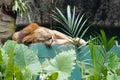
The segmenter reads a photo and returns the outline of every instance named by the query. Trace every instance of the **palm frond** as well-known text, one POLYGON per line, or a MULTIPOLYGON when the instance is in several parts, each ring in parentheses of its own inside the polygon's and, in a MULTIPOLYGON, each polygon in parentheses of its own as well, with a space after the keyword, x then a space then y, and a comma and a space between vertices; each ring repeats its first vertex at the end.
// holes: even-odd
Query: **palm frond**
POLYGON ((82 20, 84 15, 81 16, 81 17, 79 17, 79 15, 78 15, 77 19, 76 18, 75 25, 73 26, 74 27, 74 31, 73 30, 74 34, 73 35, 76 37, 77 32, 79 34, 79 32, 77 31, 79 28, 80 27, 80 24, 82 20), (79 19, 80 18, 80 19, 79 19))
MULTIPOLYGON (((75 6, 73 9, 72 20, 72 26, 74 26, 75 18, 75 6)), ((73 27, 72 28, 73 30, 73 27)))
POLYGON ((88 19, 86 19, 82 24, 80 27, 80 29, 78 31, 76 35, 76 38, 78 36, 82 29, 85 25, 88 19))
POLYGON ((66 33, 67 35, 72 36, 72 34, 68 31, 67 31, 64 29, 60 27, 57 28, 60 29, 66 33))
POLYGON ((89 28, 91 26, 88 26, 83 32, 80 36, 80 39, 83 37, 89 28))
POLYGON ((64 22, 58 17, 54 15, 51 15, 54 20, 58 22, 63 26, 65 26, 63 27, 69 31, 69 30, 68 26, 67 28, 64 22))
POLYGON ((70 6, 67 6, 67 13, 68 25, 69 28, 72 29, 72 19, 70 6))
POLYGON ((72 10, 71 8, 68 4, 67 9, 67 16, 64 15, 60 9, 56 8, 56 11, 53 11, 52 18, 59 23, 64 27, 62 30, 66 32, 64 33, 68 33, 72 35, 70 35, 72 38, 79 37, 80 33, 81 33, 83 34, 81 34, 80 38, 82 38, 85 34, 88 29, 88 26, 84 31, 82 30, 84 26, 86 26, 86 24, 88 20, 88 19, 83 20, 83 19, 85 15, 84 13, 81 17, 80 15, 82 14, 78 13, 76 16, 76 13, 75 6, 72 10), (64 28, 67 30, 63 30, 64 28), (83 31, 83 33, 81 32, 82 31, 83 31))
POLYGON ((57 7, 56 9, 58 13, 61 17, 60 17, 65 23, 66 24, 68 25, 67 19, 63 14, 57 7))

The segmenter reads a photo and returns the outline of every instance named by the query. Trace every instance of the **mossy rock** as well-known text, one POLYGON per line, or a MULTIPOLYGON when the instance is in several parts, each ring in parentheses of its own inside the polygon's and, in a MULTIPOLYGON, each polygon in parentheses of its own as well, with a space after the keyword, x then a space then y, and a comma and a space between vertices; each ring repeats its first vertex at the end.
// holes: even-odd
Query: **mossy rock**
POLYGON ((16 26, 15 23, 15 19, 12 17, 0 11, 0 40, 6 40, 12 36, 12 35, 15 31, 16 26))

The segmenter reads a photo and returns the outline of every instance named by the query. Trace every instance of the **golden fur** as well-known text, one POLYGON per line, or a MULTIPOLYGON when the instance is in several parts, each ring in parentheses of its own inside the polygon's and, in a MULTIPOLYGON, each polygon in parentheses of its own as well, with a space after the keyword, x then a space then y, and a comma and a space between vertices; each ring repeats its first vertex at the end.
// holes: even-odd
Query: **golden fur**
MULTIPOLYGON (((49 45, 60 44, 70 44, 76 41, 77 41, 76 38, 71 39, 66 35, 58 31, 49 29, 41 26, 39 26, 35 23, 32 23, 30 24, 22 30, 14 33, 12 39, 18 42, 19 43, 27 44, 36 43, 46 43, 44 44, 51 46, 49 45)), ((85 41, 81 39, 80 38, 80 42, 78 42, 78 45, 81 45, 85 43, 85 41)))

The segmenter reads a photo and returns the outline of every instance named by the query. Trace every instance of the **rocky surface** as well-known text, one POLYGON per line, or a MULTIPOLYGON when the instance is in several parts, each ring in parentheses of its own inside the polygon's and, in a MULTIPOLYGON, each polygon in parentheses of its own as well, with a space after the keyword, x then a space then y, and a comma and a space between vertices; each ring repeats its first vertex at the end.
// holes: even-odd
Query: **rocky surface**
POLYGON ((1 47, 1 43, 5 42, 6 40, 11 38, 12 35, 15 31, 16 27, 15 23, 16 15, 13 11, 12 13, 12 4, 13 0, 0 0, 0 45, 1 47))
POLYGON ((31 22, 35 22, 41 24, 45 24, 50 22, 50 14, 49 10, 50 6, 50 1, 52 0, 31 0, 31 2, 28 2, 28 3, 30 7, 29 9, 28 7, 30 14, 29 12, 30 17, 30 21, 28 18, 27 14, 24 14, 23 17, 20 17, 18 14, 17 19, 16 21, 17 25, 25 25, 30 23, 31 22))
MULTIPOLYGON (((97 25, 104 26, 111 26, 113 27, 120 26, 120 0, 32 0, 32 3, 28 4, 31 6, 31 11, 30 11, 32 22, 36 22, 42 24, 50 24, 54 21, 51 21, 50 14, 53 9, 54 11, 54 7, 56 6, 65 12, 67 10, 65 10, 67 5, 70 4, 72 6, 74 6, 75 4, 77 12, 79 12, 86 13, 86 17, 90 17, 90 24, 91 22, 97 25)), ((17 20, 17 24, 25 24, 30 22, 26 19, 28 18, 23 17, 23 18, 18 17, 17 20)))
POLYGON ((0 0, 0 6, 4 4, 4 5, 9 6, 10 6, 13 0, 0 0))
POLYGON ((2 42, 3 42, 7 40, 7 39, 11 37, 15 30, 15 19, 12 17, 6 14, 1 11, 0 12, 0 44, 2 40, 2 42))

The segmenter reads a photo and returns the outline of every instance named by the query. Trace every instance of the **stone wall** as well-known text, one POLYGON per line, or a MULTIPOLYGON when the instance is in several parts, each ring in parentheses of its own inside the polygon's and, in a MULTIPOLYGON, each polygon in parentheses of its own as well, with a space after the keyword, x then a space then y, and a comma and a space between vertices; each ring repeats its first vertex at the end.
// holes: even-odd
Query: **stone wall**
POLYGON ((0 45, 1 47, 1 43, 5 42, 7 39, 11 38, 12 35, 15 31, 16 26, 15 23, 15 19, 16 15, 12 12, 12 4, 11 6, 12 0, 0 0, 0 45))
MULTIPOLYGON (((120 26, 120 0, 32 0, 31 9, 32 11, 31 12, 32 22, 37 22, 41 24, 52 24, 50 23, 54 21, 51 21, 50 14, 52 9, 53 10, 55 6, 56 6, 65 12, 66 7, 69 3, 72 6, 76 5, 76 10, 79 12, 86 13, 86 17, 90 17, 90 23, 93 23, 100 26, 110 26, 115 27, 120 26), (52 2, 53 1, 55 2, 52 2)), ((25 17, 23 19, 19 17, 17 19, 17 24, 21 23, 20 24, 24 23, 25 24, 30 22, 26 22, 29 20, 24 19, 25 17)))
POLYGON ((15 30, 15 21, 13 17, 12 19, 12 17, 8 15, 3 13, 3 12, 0 11, 0 39, 3 39, 8 38, 12 35, 15 30))

